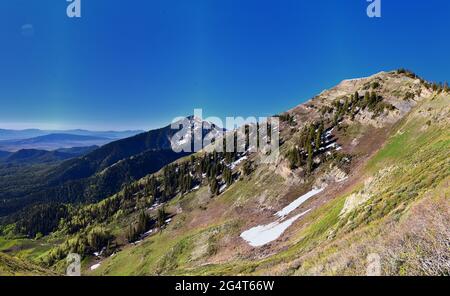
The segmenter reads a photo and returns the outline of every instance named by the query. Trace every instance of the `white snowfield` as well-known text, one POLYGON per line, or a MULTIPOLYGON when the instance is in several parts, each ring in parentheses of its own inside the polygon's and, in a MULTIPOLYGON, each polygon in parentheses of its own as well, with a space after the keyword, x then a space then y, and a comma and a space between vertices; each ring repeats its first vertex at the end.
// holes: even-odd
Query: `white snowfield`
POLYGON ((301 196, 284 208, 276 213, 275 215, 282 218, 286 216, 297 208, 309 199, 324 190, 324 188, 320 188, 318 189, 313 189, 305 194, 301 196))
POLYGON ((95 264, 90 267, 90 270, 94 270, 98 268, 99 266, 100 268, 100 263, 96 264, 95 264))
POLYGON ((304 212, 286 220, 282 221, 282 219, 279 220, 266 225, 260 225, 243 232, 240 236, 249 243, 252 247, 259 247, 269 243, 279 238, 285 231, 288 228, 299 218, 304 215, 308 213, 311 209, 304 212))
POLYGON ((233 170, 234 168, 242 162, 246 160, 247 158, 247 156, 244 156, 240 158, 234 162, 230 164, 229 168, 233 170))
POLYGON ((285 230, 293 224, 297 219, 311 211, 311 208, 300 214, 294 216, 291 218, 285 220, 286 216, 296 209, 309 199, 314 196, 323 191, 325 188, 320 188, 318 189, 313 189, 305 194, 301 196, 284 208, 276 213, 275 214, 278 218, 278 220, 266 225, 259 225, 248 230, 243 232, 240 236, 252 246, 255 247, 259 247, 269 243, 279 238, 283 234, 285 230))

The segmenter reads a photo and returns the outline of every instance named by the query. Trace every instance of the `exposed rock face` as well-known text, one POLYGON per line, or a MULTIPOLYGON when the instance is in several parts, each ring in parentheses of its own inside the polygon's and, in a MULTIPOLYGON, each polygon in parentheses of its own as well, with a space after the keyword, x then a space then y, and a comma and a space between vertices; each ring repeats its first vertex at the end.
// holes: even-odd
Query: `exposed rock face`
MULTIPOLYGON (((383 101, 394 106, 396 110, 386 111, 375 118, 372 118, 373 113, 366 110, 359 110, 358 114, 355 116, 355 120, 363 124, 378 128, 394 123, 406 114, 423 99, 432 95, 432 91, 418 78, 412 78, 396 72, 380 72, 379 74, 364 78, 345 80, 333 88, 324 91, 309 102, 301 105, 291 110, 294 114, 303 115, 308 114, 310 120, 318 120, 321 116, 319 111, 321 107, 330 105, 333 101, 338 100, 342 102, 358 91, 360 96, 364 96, 366 92, 374 91, 379 95, 383 97, 383 101)), ((296 122, 301 122, 305 118, 296 118, 296 122)))
POLYGON ((314 184, 315 187, 320 188, 324 188, 328 186, 329 184, 334 183, 338 183, 343 181, 347 179, 348 177, 347 173, 335 166, 332 166, 329 171, 325 173, 325 174, 318 178, 314 184))
POLYGON ((376 190, 382 187, 384 179, 391 172, 396 169, 395 165, 390 167, 386 168, 377 173, 374 177, 369 177, 365 180, 363 188, 357 192, 352 194, 347 197, 344 205, 340 213, 340 216, 344 216, 349 213, 356 208, 366 202, 376 194, 376 190))

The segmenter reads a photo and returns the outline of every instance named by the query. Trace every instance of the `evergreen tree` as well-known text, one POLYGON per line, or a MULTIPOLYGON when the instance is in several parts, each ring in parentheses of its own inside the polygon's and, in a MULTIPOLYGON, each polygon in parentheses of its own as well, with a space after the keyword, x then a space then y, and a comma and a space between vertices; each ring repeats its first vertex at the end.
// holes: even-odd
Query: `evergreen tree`
POLYGON ((138 222, 136 229, 137 234, 140 235, 144 233, 147 229, 149 223, 149 219, 147 215, 144 211, 141 211, 139 215, 138 222))
POLYGON ((340 114, 337 112, 336 112, 333 118, 333 125, 335 126, 339 123, 340 119, 340 114))
POLYGON ((224 167, 223 174, 223 178, 225 182, 228 185, 226 186, 230 186, 231 185, 233 180, 231 168, 230 170, 228 167, 224 167))
POLYGON ((370 93, 367 91, 365 94, 364 99, 362 103, 361 108, 364 109, 366 108, 370 101, 370 93))
POLYGON ((131 243, 137 240, 137 233, 133 225, 131 223, 126 234, 126 237, 129 243, 131 243))
POLYGON ((210 187, 210 193, 214 196, 219 194, 219 185, 215 176, 210 179, 209 189, 210 187))
POLYGON ((110 240, 111 236, 109 232, 106 228, 102 227, 94 227, 94 228, 90 230, 87 236, 87 242, 89 246, 92 250, 97 251, 101 249, 102 247, 106 246, 107 242, 110 240))
POLYGON ((299 147, 302 149, 306 149, 306 144, 308 140, 308 129, 306 125, 302 130, 301 133, 299 143, 299 147))
POLYGON ((375 92, 371 92, 369 100, 368 106, 370 110, 373 110, 374 108, 378 102, 378 97, 376 93, 375 92))
POLYGON ((308 142, 312 142, 315 138, 315 132, 316 128, 315 128, 314 124, 311 124, 309 127, 309 129, 308 142))
POLYGON ((290 168, 293 169, 295 169, 299 164, 299 156, 298 149, 294 147, 290 151, 289 149, 288 156, 288 160, 290 164, 290 168))
POLYGON ((311 144, 309 142, 308 149, 307 166, 307 172, 309 175, 312 171, 313 165, 313 152, 311 144))
POLYGON ((350 117, 352 121, 354 120, 356 113, 356 109, 357 103, 355 102, 353 103, 352 104, 350 114, 351 114, 350 117))
POLYGON ((324 131, 324 125, 322 121, 319 125, 318 130, 316 134, 315 145, 316 150, 320 150, 319 149, 321 145, 322 135, 324 131))
POLYGON ((162 230, 163 225, 164 227, 165 222, 166 214, 164 206, 160 208, 159 208, 157 212, 157 224, 158 228, 162 230))
POLYGON ((246 176, 250 175, 252 171, 252 163, 248 160, 244 162, 242 169, 243 175, 246 176))

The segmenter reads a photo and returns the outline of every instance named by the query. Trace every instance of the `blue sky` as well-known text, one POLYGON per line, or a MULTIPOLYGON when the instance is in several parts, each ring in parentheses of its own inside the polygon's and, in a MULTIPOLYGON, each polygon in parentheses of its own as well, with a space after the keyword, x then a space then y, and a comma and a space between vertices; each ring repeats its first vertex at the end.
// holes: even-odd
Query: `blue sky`
POLYGON ((32 127, 109 129, 154 128, 167 124, 176 116, 193 114, 193 108, 203 108, 205 116, 267 116, 281 112, 299 104, 344 79, 365 76, 384 70, 389 70, 401 67, 410 68, 428 80, 439 81, 450 81, 450 1, 446 0, 382 0, 382 19, 369 19, 366 14, 367 0, 322 0, 318 1, 284 0, 129 0, 125 1, 103 0, 82 0, 82 19, 69 19, 65 12, 67 4, 66 0, 1 0, 0 5, 0 128, 17 128, 32 127))

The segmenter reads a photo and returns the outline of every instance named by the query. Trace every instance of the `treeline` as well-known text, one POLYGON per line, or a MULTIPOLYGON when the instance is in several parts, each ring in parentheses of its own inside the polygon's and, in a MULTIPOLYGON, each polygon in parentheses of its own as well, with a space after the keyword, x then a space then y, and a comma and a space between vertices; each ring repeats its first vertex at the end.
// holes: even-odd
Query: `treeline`
MULTIPOLYGON (((52 217, 46 209, 48 205, 56 204, 61 205, 62 203, 41 204, 35 207, 26 209, 15 219, 18 223, 16 228, 18 233, 33 237, 39 232, 45 235, 55 230, 58 226, 64 233, 73 234, 94 223, 102 223, 113 217, 128 215, 136 209, 145 209, 156 202, 163 203, 180 194, 185 194, 191 191, 195 186, 204 185, 209 185, 212 195, 218 195, 221 187, 226 184, 230 186, 240 173, 238 172, 233 173, 230 167, 233 162, 244 154, 239 152, 213 152, 197 156, 191 155, 188 160, 182 161, 167 165, 163 169, 161 173, 153 174, 139 181, 126 183, 119 192, 97 203, 85 205, 63 205, 65 211, 52 217), (40 219, 46 221, 38 221, 40 219)), ((251 171, 251 165, 245 163, 243 172, 248 175, 251 171)), ((96 185, 92 184, 91 189, 96 191, 96 185)), ((249 144, 247 136, 246 149, 249 144)), ((235 150, 238 141, 235 141, 235 150)))
POLYGON ((306 166, 306 173, 311 173, 314 167, 313 158, 315 153, 319 153, 319 150, 323 142, 324 138, 324 121, 319 122, 310 124, 304 127, 300 133, 299 139, 296 142, 296 146, 291 149, 288 153, 287 158, 290 164, 291 169, 297 168, 302 166, 306 166))
POLYGON ((29 207, 26 212, 22 214, 27 216, 20 216, 18 221, 15 225, 15 232, 18 233, 25 234, 32 238, 39 237, 46 235, 50 233, 57 228, 61 220, 67 217, 69 212, 66 205, 54 203, 37 205, 29 207))
POLYGON ((50 266, 63 259, 70 253, 76 253, 82 256, 96 252, 101 253, 106 256, 111 255, 114 249, 113 242, 113 236, 107 228, 103 226, 93 226, 90 230, 79 233, 67 240, 59 246, 54 248, 42 259, 44 264, 50 266))
MULTIPOLYGON (((341 121, 343 120, 346 115, 353 121, 355 117, 361 110, 367 110, 373 113, 372 116, 373 119, 384 113, 385 109, 390 111, 395 110, 395 107, 391 104, 383 101, 383 97, 374 90, 370 91, 366 91, 363 97, 357 91, 349 97, 345 97, 342 99, 337 99, 333 101, 331 106, 325 106, 321 107, 320 111, 322 115, 333 114, 333 125, 337 125, 341 121)), ((372 85, 373 89, 379 87, 376 85, 372 85)))
POLYGON ((446 92, 449 93, 450 91, 450 87, 448 83, 449 82, 441 83, 443 82, 437 83, 435 82, 431 84, 430 88, 437 92, 438 94, 442 92, 446 92))
POLYGON ((156 217, 152 218, 143 210, 141 211, 139 215, 136 223, 131 223, 126 231, 126 238, 129 243, 134 242, 142 238, 147 231, 156 227, 161 231, 165 224, 166 219, 168 215, 165 210, 164 205, 157 209, 156 217))
MULTIPOLYGON (((14 179, 10 176, 4 180, 0 180, 0 185, 3 185, 0 195, 0 216, 4 216, 5 223, 18 221, 18 217, 29 217, 29 204, 49 204, 53 203, 66 204, 85 204, 97 202, 120 191, 123 185, 139 179, 151 173, 158 171, 167 164, 172 162, 179 158, 191 154, 186 152, 176 153, 171 150, 161 150, 159 151, 147 151, 131 158, 125 159, 99 173, 86 178, 82 177, 90 170, 89 164, 81 158, 62 163, 59 167, 49 166, 48 170, 39 171, 37 176, 32 175, 32 181, 28 180, 31 173, 26 174, 26 178, 17 178, 23 175, 20 170, 14 179), (69 169, 63 170, 66 166, 70 166, 74 161, 77 165, 77 170, 69 169), (57 182, 58 177, 63 181, 57 182), (29 181, 24 183, 22 179, 29 181)), ((22 170, 31 171, 38 166, 25 166, 22 170)), ((3 165, 0 170, 8 172, 3 165)), ((14 166, 8 170, 15 171, 14 166)))
POLYGON ((168 165, 159 173, 151 175, 144 179, 125 185, 122 190, 113 196, 95 204, 87 205, 76 208, 70 208, 68 215, 61 220, 58 230, 72 237, 60 246, 54 249, 46 258, 46 263, 50 265, 62 259, 70 252, 75 252, 85 255, 104 248, 109 252, 113 251, 113 243, 115 239, 105 227, 97 228, 101 225, 106 225, 123 217, 138 213, 136 221, 130 223, 123 231, 122 236, 126 238, 129 243, 140 239, 145 232, 154 227, 162 228, 168 215, 162 205, 179 194, 183 195, 189 193, 198 185, 208 185, 212 196, 219 195, 220 186, 232 184, 240 174, 249 175, 252 170, 252 164, 248 161, 243 163, 242 172, 233 172, 230 165, 242 156, 242 153, 232 152, 220 153, 214 152, 204 154, 197 157, 193 155, 186 160, 168 165), (156 205, 160 205, 156 212, 156 217, 148 215, 148 208, 156 205))
POLYGON ((295 120, 294 116, 293 116, 289 113, 288 112, 278 115, 279 119, 284 122, 286 122, 290 125, 292 126, 295 125, 295 120))
POLYGON ((450 93, 450 87, 448 82, 427 82, 412 71, 402 68, 401 68, 397 70, 398 75, 399 74, 404 74, 411 78, 416 79, 420 79, 421 83, 425 84, 427 87, 438 93, 445 92, 450 93))
MULTIPOLYGON (((322 106, 319 110, 322 116, 321 120, 305 126, 300 133, 299 139, 295 142, 295 146, 288 151, 286 156, 292 170, 300 167, 305 167, 305 173, 310 174, 315 168, 314 157, 322 154, 326 150, 321 146, 327 143, 324 133, 326 128, 331 129, 336 126, 347 117, 351 120, 354 120, 356 115, 363 110, 367 110, 372 112, 372 118, 376 118, 387 110, 392 110, 396 109, 393 105, 383 101, 383 97, 375 92, 380 86, 380 82, 373 82, 370 86, 371 90, 366 91, 363 97, 357 90, 353 95, 334 100, 330 105, 322 106)), ((292 117, 285 114, 283 118, 287 120, 292 117)))

